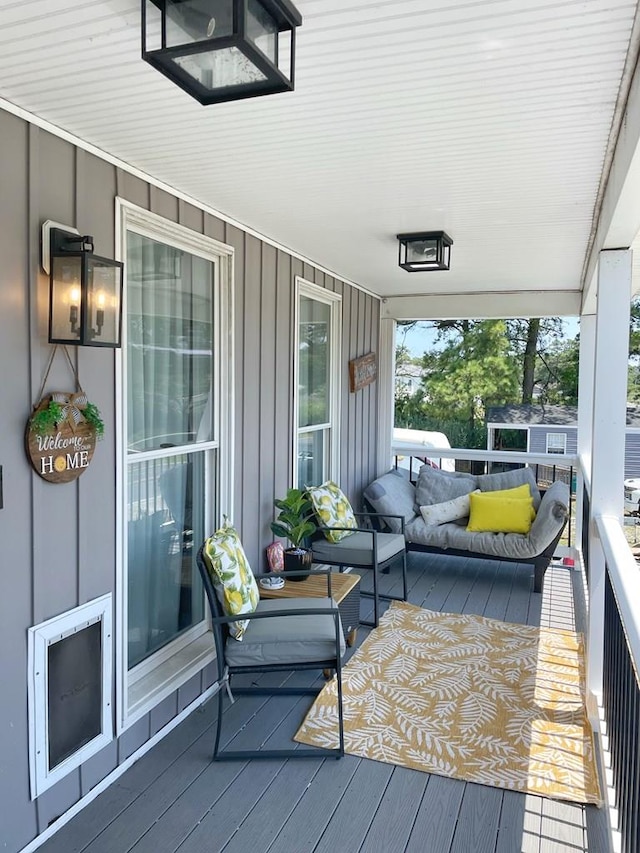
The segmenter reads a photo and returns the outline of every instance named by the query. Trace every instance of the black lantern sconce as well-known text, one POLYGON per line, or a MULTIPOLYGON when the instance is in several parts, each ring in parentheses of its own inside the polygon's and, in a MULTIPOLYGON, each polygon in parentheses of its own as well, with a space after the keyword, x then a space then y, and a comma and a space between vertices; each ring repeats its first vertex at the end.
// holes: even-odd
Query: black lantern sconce
POLYGON ((47 220, 42 228, 42 267, 50 276, 49 326, 49 342, 57 344, 108 347, 121 347, 123 263, 93 255, 93 237, 81 235, 74 229, 47 220))
POLYGON ((450 251, 453 241, 444 231, 434 231, 403 234, 396 235, 399 242, 399 266, 409 272, 440 270, 448 270, 450 266, 450 251))
POLYGON ((289 0, 142 0, 142 58, 204 105, 294 90, 295 30, 302 22, 300 14, 289 0))

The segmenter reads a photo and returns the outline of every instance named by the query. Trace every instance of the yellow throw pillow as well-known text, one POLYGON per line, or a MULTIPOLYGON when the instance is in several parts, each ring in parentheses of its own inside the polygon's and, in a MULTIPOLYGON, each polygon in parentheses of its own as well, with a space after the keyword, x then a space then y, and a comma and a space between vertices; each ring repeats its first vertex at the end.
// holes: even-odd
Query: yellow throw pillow
MULTIPOLYGON (((506 498, 532 498, 530 485, 526 483, 519 486, 507 489, 488 491, 481 493, 488 497, 501 499, 506 498)), ((536 518, 536 513, 532 502, 531 509, 531 522, 536 518)))
POLYGON ((349 530, 338 530, 332 531, 326 528, 336 527, 343 528, 357 528, 357 521, 349 500, 335 483, 327 480, 323 485, 305 488, 312 503, 315 512, 322 525, 325 537, 331 542, 335 543, 352 534, 349 530))
POLYGON ((532 498, 496 498, 495 495, 488 497, 489 493, 470 493, 470 516, 467 530, 471 532, 494 532, 528 534, 531 528, 531 522, 532 498))

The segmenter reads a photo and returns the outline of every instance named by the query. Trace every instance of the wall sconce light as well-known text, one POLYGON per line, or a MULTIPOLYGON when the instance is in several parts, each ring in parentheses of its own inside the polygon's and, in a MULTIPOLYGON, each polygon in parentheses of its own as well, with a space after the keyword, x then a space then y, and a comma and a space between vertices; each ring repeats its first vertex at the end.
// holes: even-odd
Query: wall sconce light
POLYGON ((141 0, 142 42, 142 58, 204 105, 294 90, 295 30, 302 22, 301 16, 290 0, 141 0))
POLYGON ((93 237, 80 235, 77 230, 48 220, 42 226, 42 267, 50 276, 49 329, 49 342, 58 344, 108 347, 121 347, 122 297, 122 283, 123 263, 93 255, 93 237))
POLYGON ((439 270, 448 270, 450 266, 450 251, 453 241, 444 231, 434 231, 403 234, 396 235, 399 242, 399 266, 409 272, 439 270))

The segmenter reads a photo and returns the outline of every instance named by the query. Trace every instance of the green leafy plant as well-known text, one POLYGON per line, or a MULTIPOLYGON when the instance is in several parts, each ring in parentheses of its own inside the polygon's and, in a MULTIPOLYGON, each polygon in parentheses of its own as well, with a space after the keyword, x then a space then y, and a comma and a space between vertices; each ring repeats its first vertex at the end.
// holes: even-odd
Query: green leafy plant
POLYGON ((94 428, 97 436, 100 440, 104 435, 104 422, 102 419, 98 408, 95 404, 88 402, 82 412, 82 414, 87 423, 94 428))
POLYGON ((47 407, 36 411, 32 417, 30 423, 31 427, 37 435, 42 435, 52 430, 62 418, 63 408, 61 404, 53 401, 50 401, 47 407))
MULTIPOLYGON (((64 404, 51 400, 46 407, 38 409, 33 415, 30 420, 30 428, 38 435, 43 435, 51 431, 62 421, 64 410, 64 404)), ((100 411, 95 404, 88 402, 81 412, 84 419, 89 425, 93 427, 98 438, 102 438, 104 434, 104 422, 101 417, 100 411)))
POLYGON ((271 523, 271 530, 275 535, 289 540, 294 549, 304 549, 307 538, 313 534, 317 528, 314 518, 313 506, 305 491, 298 489, 289 489, 284 499, 275 499, 275 506, 280 511, 275 521, 271 523))

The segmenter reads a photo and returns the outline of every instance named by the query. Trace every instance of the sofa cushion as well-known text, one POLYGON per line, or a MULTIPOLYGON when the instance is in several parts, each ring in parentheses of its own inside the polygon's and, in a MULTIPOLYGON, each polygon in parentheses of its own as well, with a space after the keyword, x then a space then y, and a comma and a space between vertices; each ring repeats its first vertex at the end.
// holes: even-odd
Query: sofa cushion
POLYGON ((517 533, 528 534, 531 527, 532 497, 503 497, 477 492, 470 495, 470 514, 467 530, 471 532, 517 533))
MULTIPOLYGON (((406 524, 416 517, 415 506, 415 488, 406 475, 398 470, 394 469, 374 480, 363 492, 365 498, 377 513, 389 513, 404 516, 406 524)), ((401 519, 394 518, 389 518, 384 521, 393 533, 401 533, 401 519)))
POLYGON ((418 512, 421 506, 436 504, 451 500, 474 491, 479 485, 475 476, 456 472, 446 472, 424 464, 420 470, 416 486, 415 500, 418 512))
POLYGON ((541 497, 533 470, 529 467, 525 467, 503 472, 488 474, 478 475, 477 480, 477 486, 483 492, 508 489, 519 486, 526 483, 530 485, 534 509, 537 510, 540 503, 541 497))
POLYGON ((354 528, 358 526, 351 504, 340 488, 333 481, 327 481, 319 486, 307 487, 306 491, 313 505, 314 510, 321 524, 325 537, 330 541, 335 543, 348 536, 352 535, 349 530, 342 529, 332 530, 327 528, 354 528))
POLYGON ((465 494, 445 502, 423 506, 420 507, 420 512, 424 522, 428 525, 437 525, 468 517, 470 512, 470 495, 465 494))

